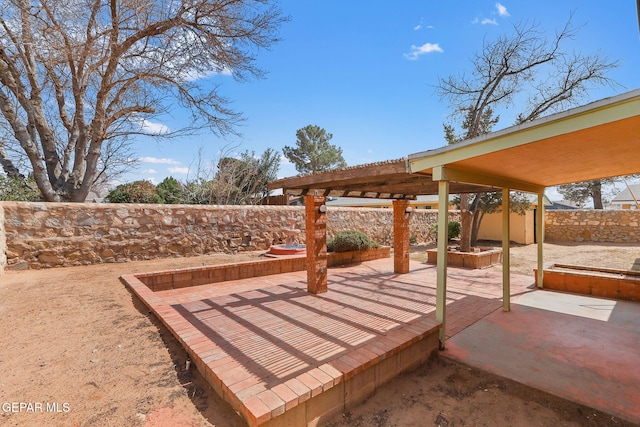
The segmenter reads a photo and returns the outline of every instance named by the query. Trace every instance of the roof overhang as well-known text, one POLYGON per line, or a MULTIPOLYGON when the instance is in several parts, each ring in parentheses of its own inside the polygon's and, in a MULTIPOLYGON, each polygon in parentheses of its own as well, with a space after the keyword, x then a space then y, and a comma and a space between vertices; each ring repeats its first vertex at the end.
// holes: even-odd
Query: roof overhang
POLYGON ((408 155, 409 166, 412 173, 432 174, 435 179, 489 185, 539 193, 546 187, 564 184, 632 174, 640 172, 640 88, 636 90, 542 118, 522 125, 512 127, 471 140, 437 149, 408 155))

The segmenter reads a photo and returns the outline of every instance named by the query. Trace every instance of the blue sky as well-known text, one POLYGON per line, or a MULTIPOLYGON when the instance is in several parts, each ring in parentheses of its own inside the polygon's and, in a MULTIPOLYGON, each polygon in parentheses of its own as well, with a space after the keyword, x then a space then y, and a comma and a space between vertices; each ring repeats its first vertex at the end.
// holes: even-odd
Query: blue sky
MULTIPOLYGON (((257 65, 268 73, 264 79, 237 82, 231 76, 219 75, 211 79, 211 84, 220 84, 219 93, 233 101, 232 108, 243 113, 245 120, 238 130, 243 136, 222 138, 206 133, 193 137, 157 142, 150 138, 139 139, 133 147, 141 165, 124 180, 145 179, 157 183, 169 175, 183 181, 194 176, 199 152, 205 161, 216 161, 222 151, 235 147, 235 151, 254 150, 258 155, 268 148, 281 150, 284 145, 295 146, 295 131, 309 124, 321 126, 333 135, 332 143, 342 148, 345 160, 351 165, 394 159, 445 145, 442 128, 450 112, 449 104, 435 95, 434 88, 440 78, 470 70, 472 55, 481 49, 484 39, 491 40, 510 31, 513 25, 525 21, 536 21, 550 34, 561 28, 573 11, 573 24, 583 26, 576 39, 571 42, 570 49, 585 52, 599 51, 611 59, 620 59, 620 66, 609 75, 623 87, 592 90, 589 102, 640 87, 640 41, 635 0, 587 1, 581 0, 491 1, 449 0, 440 2, 408 0, 398 2, 326 0, 321 1, 285 0, 280 2, 281 10, 292 19, 281 28, 282 41, 257 55, 257 65)), ((509 111, 499 111, 501 118, 495 130, 513 125, 514 108, 509 111)), ((295 168, 283 159, 278 177, 297 175, 295 168)), ((168 118, 153 125, 174 129, 180 124, 168 118)), ((180 112, 175 110, 172 115, 178 119, 180 112)))

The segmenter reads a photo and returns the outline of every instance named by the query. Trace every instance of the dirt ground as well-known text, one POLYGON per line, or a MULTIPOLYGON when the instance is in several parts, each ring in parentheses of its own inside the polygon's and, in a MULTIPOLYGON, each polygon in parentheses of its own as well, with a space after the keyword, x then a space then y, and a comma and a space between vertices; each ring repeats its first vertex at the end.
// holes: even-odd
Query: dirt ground
MULTIPOLYGON (((4 273, 0 282, 0 426, 170 426, 174 427, 205 426, 235 427, 244 425, 244 421, 219 399, 194 368, 185 369, 186 353, 154 316, 118 280, 120 274, 204 265, 258 258, 260 252, 235 255, 213 255, 201 257, 4 273)), ((492 426, 496 425, 579 426, 630 426, 623 421, 495 376, 451 362, 435 359, 414 372, 400 377, 381 388, 374 396, 358 407, 327 422, 326 426, 492 426)), ((560 262, 629 269, 640 264, 640 248, 621 245, 545 245, 545 263, 560 262)), ((513 273, 530 274, 535 264, 536 245, 513 247, 511 252, 513 273)), ((424 247, 414 247, 412 257, 423 262, 424 247)))

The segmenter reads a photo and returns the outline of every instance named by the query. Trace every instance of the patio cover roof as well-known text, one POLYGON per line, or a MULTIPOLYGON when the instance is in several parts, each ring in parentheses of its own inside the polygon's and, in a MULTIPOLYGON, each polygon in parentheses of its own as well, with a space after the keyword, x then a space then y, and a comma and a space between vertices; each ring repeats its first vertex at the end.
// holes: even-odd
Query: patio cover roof
POLYGON ((435 179, 481 184, 539 193, 546 187, 563 184, 631 174, 640 172, 640 88, 626 93, 545 117, 519 126, 515 126, 455 145, 409 155, 410 170, 414 173, 433 174, 435 179))

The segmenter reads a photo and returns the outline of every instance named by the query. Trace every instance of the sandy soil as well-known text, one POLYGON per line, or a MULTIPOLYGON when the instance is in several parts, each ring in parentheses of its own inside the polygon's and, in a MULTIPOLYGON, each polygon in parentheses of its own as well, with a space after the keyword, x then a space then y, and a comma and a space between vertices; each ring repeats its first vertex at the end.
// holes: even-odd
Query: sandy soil
MULTIPOLYGON (((243 420, 219 399, 193 367, 185 369, 186 353, 154 316, 117 279, 126 273, 205 265, 257 258, 259 252, 235 255, 214 255, 202 257, 5 273, 0 280, 0 401, 0 426, 213 426, 234 427, 244 425, 243 420)), ((376 395, 352 411, 328 421, 326 426, 461 426, 465 425, 628 426, 623 422, 601 413, 464 366, 436 359, 415 372, 396 379, 378 391, 376 395)), ((545 262, 586 263, 615 268, 631 268, 640 256, 639 247, 591 245, 546 245, 545 262)), ((534 245, 512 248, 513 271, 529 274, 535 265, 534 245)), ((421 261, 424 248, 416 247, 412 256, 421 261)))

